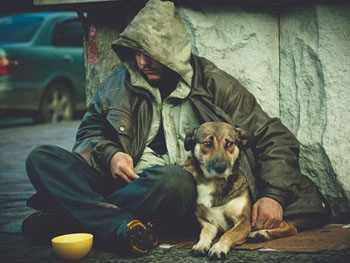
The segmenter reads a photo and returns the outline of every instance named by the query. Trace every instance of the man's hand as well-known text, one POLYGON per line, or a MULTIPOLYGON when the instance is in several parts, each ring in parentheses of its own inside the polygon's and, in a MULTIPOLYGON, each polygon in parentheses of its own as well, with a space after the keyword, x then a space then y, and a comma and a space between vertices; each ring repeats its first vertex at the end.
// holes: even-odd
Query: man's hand
POLYGON ((111 174, 114 179, 116 179, 120 178, 126 182, 129 183, 138 178, 140 177, 135 173, 134 169, 133 160, 130 155, 127 154, 122 152, 116 152, 111 159, 110 164, 111 174))
POLYGON ((252 216, 252 226, 253 230, 277 228, 280 224, 283 218, 283 209, 279 202, 271 198, 265 197, 258 199, 257 202, 253 205, 252 216))

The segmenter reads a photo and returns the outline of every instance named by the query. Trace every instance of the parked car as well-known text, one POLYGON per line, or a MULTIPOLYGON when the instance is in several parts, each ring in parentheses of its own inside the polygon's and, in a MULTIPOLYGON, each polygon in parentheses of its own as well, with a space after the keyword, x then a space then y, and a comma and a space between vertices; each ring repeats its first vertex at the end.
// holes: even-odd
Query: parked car
POLYGON ((85 75, 85 69, 83 59, 83 27, 75 12, 39 12, 35 13, 23 13, 0 16, 0 115, 28 115, 41 122, 57 122, 72 119, 75 113, 86 110, 85 75))

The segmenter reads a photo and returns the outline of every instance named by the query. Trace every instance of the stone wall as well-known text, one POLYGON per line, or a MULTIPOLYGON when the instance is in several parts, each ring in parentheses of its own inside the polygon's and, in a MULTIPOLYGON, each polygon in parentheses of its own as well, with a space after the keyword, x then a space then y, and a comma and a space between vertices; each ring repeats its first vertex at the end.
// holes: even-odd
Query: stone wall
MULTIPOLYGON (((231 4, 213 6, 209 4, 198 8, 180 7, 179 11, 191 36, 194 53, 209 58, 221 68, 234 76, 255 95, 263 108, 270 116, 280 117, 283 123, 297 136, 301 143, 301 166, 303 171, 320 189, 331 205, 333 217, 339 221, 348 221, 350 216, 350 172, 349 174, 350 162, 346 155, 350 152, 349 132, 350 116, 347 103, 350 98, 348 88, 350 84, 350 4, 325 5, 321 4, 290 6, 278 12, 266 10, 247 10, 231 4)), ((95 24, 93 21, 90 25, 90 36, 85 43, 85 58, 88 78, 87 95, 89 100, 101 82, 119 62, 110 47, 111 42, 120 31, 122 25, 107 26, 103 23, 95 24)))
POLYGON ((348 106, 350 95, 350 5, 334 6, 317 5, 303 8, 293 8, 282 14, 280 20, 280 110, 282 120, 298 138, 301 143, 301 158, 300 162, 304 172, 317 184, 330 202, 332 206, 334 213, 339 214, 343 211, 349 211, 350 189, 350 162, 347 155, 350 151, 350 116, 348 106))

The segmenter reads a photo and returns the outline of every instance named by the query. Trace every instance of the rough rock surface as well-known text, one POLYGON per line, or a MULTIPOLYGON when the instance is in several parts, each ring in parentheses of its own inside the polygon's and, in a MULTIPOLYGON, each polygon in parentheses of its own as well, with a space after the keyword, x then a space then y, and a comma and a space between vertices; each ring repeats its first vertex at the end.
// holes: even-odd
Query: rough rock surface
POLYGON ((350 5, 336 6, 315 5, 308 7, 291 9, 281 15, 280 24, 280 60, 281 68, 280 72, 281 118, 301 142, 301 165, 303 170, 319 187, 331 205, 334 214, 341 215, 349 211, 350 189, 349 171, 350 163, 346 153, 350 153, 349 132, 350 116, 348 108, 350 76, 350 5))

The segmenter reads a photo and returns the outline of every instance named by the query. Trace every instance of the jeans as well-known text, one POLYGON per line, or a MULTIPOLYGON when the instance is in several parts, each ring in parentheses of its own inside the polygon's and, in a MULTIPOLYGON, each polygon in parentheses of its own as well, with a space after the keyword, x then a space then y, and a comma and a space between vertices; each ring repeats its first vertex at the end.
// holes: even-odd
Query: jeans
POLYGON ((55 146, 42 145, 33 149, 27 158, 26 166, 28 176, 37 193, 27 201, 29 206, 39 210, 53 211, 65 218, 61 221, 76 225, 77 231, 83 229, 95 235, 102 240, 108 240, 115 235, 120 227, 135 219, 149 220, 160 226, 165 231, 180 233, 182 227, 183 231, 188 231, 197 225, 195 217, 196 189, 195 181, 190 174, 179 166, 172 165, 162 166, 156 166, 145 170, 141 173, 139 178, 128 184, 123 184, 108 176, 102 176, 86 163, 79 155, 55 146))

